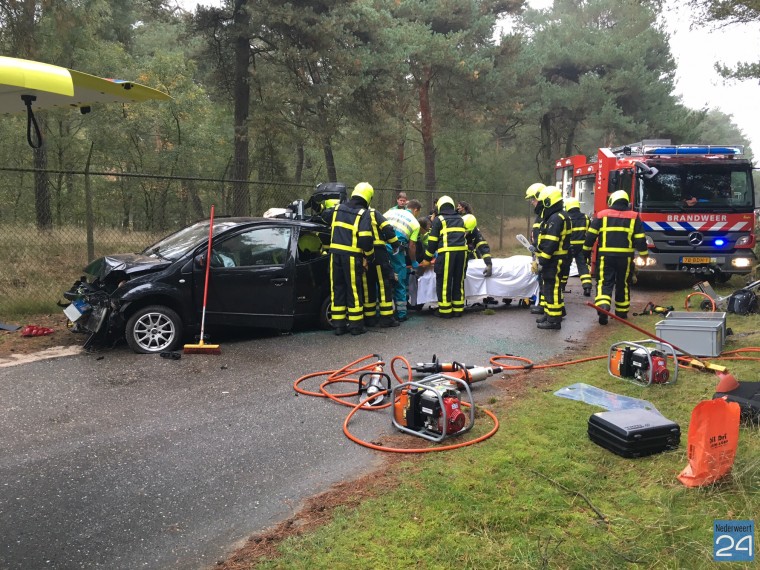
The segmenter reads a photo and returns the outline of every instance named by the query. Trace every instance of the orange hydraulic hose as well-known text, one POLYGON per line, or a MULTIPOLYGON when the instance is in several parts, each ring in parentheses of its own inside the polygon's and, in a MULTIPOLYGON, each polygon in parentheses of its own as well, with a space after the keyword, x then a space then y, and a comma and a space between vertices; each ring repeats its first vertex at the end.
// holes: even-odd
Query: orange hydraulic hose
POLYGON ((717 309, 715 300, 711 297, 705 293, 700 291, 699 291, 688 294, 686 298, 685 297, 684 307, 686 311, 690 311, 690 305, 689 301, 692 296, 704 296, 710 301, 711 305, 711 312, 715 312, 717 309))
POLYGON ((528 358, 510 355, 498 355, 490 357, 489 362, 494 366, 500 366, 505 370, 523 370, 542 369, 565 366, 575 364, 609 358, 606 355, 590 357, 557 363, 536 365, 528 358), (525 365, 509 365, 504 363, 504 360, 515 360, 525 362, 525 365))
MULTIPOLYGON (((494 426, 489 432, 474 439, 449 445, 426 448, 393 448, 381 446, 361 439, 349 432, 348 425, 354 414, 359 410, 378 410, 390 407, 392 402, 377 406, 366 406, 367 402, 390 393, 385 390, 362 400, 357 404, 343 400, 343 398, 356 396, 356 391, 348 393, 336 394, 328 391, 327 386, 334 383, 350 383, 357 384, 359 380, 349 376, 362 372, 372 370, 376 365, 385 365, 376 354, 369 354, 350 363, 337 370, 316 372, 307 374, 300 377, 294 382, 294 390, 298 393, 310 396, 328 398, 342 405, 348 406, 353 408, 346 418, 343 424, 343 432, 352 441, 363 446, 380 451, 400 453, 425 453, 451 450, 475 444, 491 437, 498 431, 499 423, 495 415, 487 409, 481 410, 494 421, 494 426), (320 376, 327 376, 326 380, 320 384, 320 392, 306 390, 300 386, 303 381, 320 376), (378 360, 353 368, 370 358, 377 358, 378 360)), ((391 361, 391 374, 400 383, 412 381, 412 368, 409 362, 402 356, 396 356, 391 361), (407 373, 407 379, 402 379, 394 367, 399 361, 406 365, 407 373)), ((470 406, 465 401, 461 405, 470 406)))

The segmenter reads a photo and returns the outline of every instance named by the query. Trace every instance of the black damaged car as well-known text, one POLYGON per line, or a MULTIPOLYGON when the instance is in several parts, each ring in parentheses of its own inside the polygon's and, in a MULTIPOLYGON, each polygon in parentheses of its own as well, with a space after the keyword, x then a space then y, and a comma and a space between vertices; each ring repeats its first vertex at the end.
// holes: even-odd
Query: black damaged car
MULTIPOLYGON (((319 223, 287 218, 219 218, 214 221, 206 313, 206 330, 235 327, 289 330, 300 324, 329 328, 329 227, 319 223)), ((137 353, 158 353, 178 349, 185 339, 200 332, 209 227, 209 220, 198 222, 167 237, 137 254, 110 255, 93 261, 84 270, 85 275, 63 295, 70 303, 64 311, 73 324, 73 330, 89 333, 85 348, 95 344, 113 344, 123 337, 131 348, 137 353)))

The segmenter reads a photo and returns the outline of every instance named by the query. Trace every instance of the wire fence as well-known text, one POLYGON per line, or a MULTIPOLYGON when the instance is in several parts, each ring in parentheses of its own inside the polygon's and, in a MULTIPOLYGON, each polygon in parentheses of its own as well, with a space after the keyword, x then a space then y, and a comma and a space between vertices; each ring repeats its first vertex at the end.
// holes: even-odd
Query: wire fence
MULTIPOLYGON (((215 206, 216 216, 224 216, 233 211, 233 181, 228 179, 197 178, 176 176, 159 176, 136 173, 58 171, 0 167, 0 317, 53 311, 57 302, 91 260, 110 254, 139 252, 166 235, 207 216, 211 205, 215 206), (47 193, 35 191, 35 177, 41 172, 46 174, 47 193)), ((528 232, 533 214, 521 195, 506 193, 477 193, 452 189, 433 192, 425 190, 405 189, 407 196, 423 203, 423 213, 427 213, 441 195, 448 194, 456 201, 467 201, 478 219, 478 224, 496 256, 512 255, 518 247, 514 234, 528 232)), ((314 189, 313 185, 265 181, 246 181, 248 192, 248 214, 259 217, 270 208, 284 207, 299 199, 308 200, 314 189)), ((396 204, 397 190, 376 187, 372 206, 383 213, 396 204)))

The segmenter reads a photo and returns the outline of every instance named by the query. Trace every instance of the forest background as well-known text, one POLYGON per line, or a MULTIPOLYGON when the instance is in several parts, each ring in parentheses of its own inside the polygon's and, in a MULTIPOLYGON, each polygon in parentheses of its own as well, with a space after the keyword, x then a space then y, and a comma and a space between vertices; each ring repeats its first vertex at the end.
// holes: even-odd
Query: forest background
MULTIPOLYGON (((5 261, 0 285, 6 293, 21 290, 42 277, 24 270, 34 257, 46 260, 39 271, 50 273, 50 246, 58 246, 53 263, 75 272, 88 260, 121 247, 142 249, 156 237, 207 216, 212 202, 221 215, 253 215, 307 196, 320 181, 369 182, 378 190, 378 209, 392 205, 395 191, 404 190, 429 205, 443 192, 473 202, 481 225, 492 235, 503 230, 506 217, 530 217, 522 196, 529 183, 552 180, 555 159, 572 154, 594 155, 597 148, 656 138, 682 143, 750 144, 740 127, 718 109, 688 109, 674 93, 675 66, 667 33, 658 23, 662 0, 556 0, 548 10, 532 10, 521 0, 225 0, 217 6, 183 10, 180 3, 163 0, 0 0, 0 54, 54 64, 96 75, 136 81, 171 94, 172 102, 95 106, 85 115, 68 109, 36 112, 46 144, 36 151, 26 146, 26 117, 4 117, 0 124, 0 228, 15 256, 5 261), (504 29, 505 17, 515 23, 504 29)), ((694 20, 700 24, 760 20, 757 2, 692 0, 694 20)), ((722 69, 725 77, 758 78, 756 62, 722 69)))

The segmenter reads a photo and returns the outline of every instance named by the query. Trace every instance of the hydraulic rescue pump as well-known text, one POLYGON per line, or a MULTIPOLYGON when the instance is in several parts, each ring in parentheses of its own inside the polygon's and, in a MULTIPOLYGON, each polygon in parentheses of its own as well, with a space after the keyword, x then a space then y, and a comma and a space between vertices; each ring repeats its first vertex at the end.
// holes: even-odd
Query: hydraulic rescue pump
POLYGON ((636 384, 647 386, 653 384, 671 384, 677 381, 678 363, 675 351, 671 345, 649 339, 635 342, 624 341, 615 343, 611 345, 608 358, 608 371, 612 376, 626 380, 636 384), (669 356, 673 361, 674 372, 672 378, 668 366, 669 356))
POLYGON ((393 425, 400 430, 436 442, 442 441, 444 438, 463 434, 474 426, 474 404, 470 385, 502 371, 502 367, 486 367, 476 366, 470 367, 456 363, 449 364, 441 363, 434 357, 434 363, 418 365, 416 369, 433 367, 441 369, 450 368, 450 371, 430 375, 420 380, 400 384, 393 389, 393 425), (463 408, 469 408, 469 415, 463 408))

